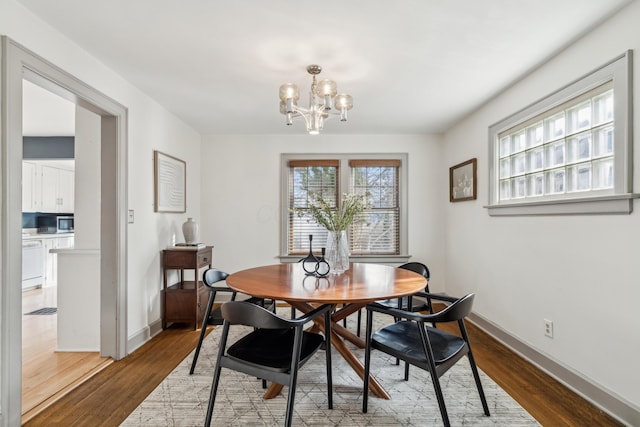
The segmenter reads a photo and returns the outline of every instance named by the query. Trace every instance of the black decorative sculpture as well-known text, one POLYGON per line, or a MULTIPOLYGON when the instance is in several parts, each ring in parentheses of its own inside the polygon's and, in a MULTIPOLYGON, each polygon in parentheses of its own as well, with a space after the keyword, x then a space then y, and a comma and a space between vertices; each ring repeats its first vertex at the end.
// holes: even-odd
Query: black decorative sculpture
POLYGON ((309 234, 309 240, 310 244, 309 253, 306 257, 300 260, 302 263, 304 271, 308 275, 312 275, 318 277, 323 277, 327 275, 330 271, 330 267, 328 263, 325 259, 325 248, 322 248, 322 255, 319 259, 313 254, 312 247, 312 243, 313 235, 309 234))

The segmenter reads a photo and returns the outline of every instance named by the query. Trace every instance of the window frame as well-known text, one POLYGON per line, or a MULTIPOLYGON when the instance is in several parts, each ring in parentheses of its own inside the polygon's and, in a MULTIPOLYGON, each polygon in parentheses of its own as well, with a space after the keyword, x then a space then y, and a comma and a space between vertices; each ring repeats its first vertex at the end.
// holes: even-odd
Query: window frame
POLYGON ((632 193, 633 169, 632 143, 633 114, 632 97, 632 51, 629 50, 600 67, 489 127, 489 198, 487 207, 489 216, 543 215, 590 214, 630 214, 633 208, 633 199, 640 196, 632 193), (499 135, 557 107, 571 101, 596 88, 611 81, 614 93, 614 188, 605 196, 594 191, 591 196, 586 193, 567 193, 560 196, 534 200, 499 201, 499 135))
POLYGON ((350 259, 355 262, 405 263, 412 257, 408 253, 408 167, 408 153, 329 153, 325 154, 283 153, 281 157, 280 220, 280 252, 279 257, 282 262, 297 262, 301 257, 297 255, 288 255, 288 240, 289 226, 288 221, 289 203, 289 161, 339 160, 337 183, 339 194, 351 191, 351 160, 396 160, 401 162, 398 168, 400 217, 399 232, 399 244, 400 254, 396 255, 383 254, 379 255, 351 255, 350 259))

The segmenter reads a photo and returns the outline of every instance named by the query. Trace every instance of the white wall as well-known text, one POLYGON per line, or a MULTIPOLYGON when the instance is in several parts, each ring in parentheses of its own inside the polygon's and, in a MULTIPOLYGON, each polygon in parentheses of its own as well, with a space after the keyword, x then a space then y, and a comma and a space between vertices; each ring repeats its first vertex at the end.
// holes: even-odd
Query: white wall
MULTIPOLYGON (((74 248, 79 249, 89 249, 100 250, 100 211, 101 193, 100 170, 101 166, 100 147, 101 118, 96 114, 80 106, 76 106, 74 147, 75 163, 74 229, 74 248)), ((100 288, 98 281, 93 281, 96 289, 100 288)))
POLYGON ((447 181, 443 181, 443 167, 441 163, 441 145, 439 137, 419 135, 307 135, 303 128, 292 128, 289 135, 267 136, 247 135, 243 136, 209 135, 203 137, 202 156, 202 238, 206 243, 214 245, 214 266, 231 273, 246 268, 279 262, 280 202, 280 153, 408 153, 409 229, 409 252, 414 260, 425 262, 430 267, 433 279, 430 283, 434 290, 442 289, 441 275, 444 267, 441 198, 446 192, 447 181))
POLYGON ((145 338, 148 334, 148 326, 160 319, 161 262, 160 251, 168 245, 170 233, 178 233, 180 226, 188 216, 198 217, 200 213, 200 135, 145 94, 108 68, 87 52, 33 15, 25 8, 11 0, 0 0, 0 34, 4 34, 128 108, 128 198, 126 202, 129 209, 135 209, 135 224, 128 224, 128 261, 127 288, 128 337, 145 338), (154 148, 187 161, 187 214, 165 214, 153 213, 153 152, 154 148))
POLYGON ((478 201, 446 204, 444 215, 446 228, 446 289, 449 294, 460 295, 469 292, 477 293, 474 311, 521 340, 634 407, 640 409, 640 372, 637 368, 637 356, 640 351, 640 319, 638 305, 640 294, 640 202, 634 202, 636 213, 620 216, 490 217, 484 207, 488 202, 488 127, 496 122, 578 78, 630 49, 635 50, 634 93, 636 111, 633 115, 635 129, 634 186, 637 192, 640 188, 640 153, 639 134, 640 66, 637 59, 640 49, 640 3, 634 3, 503 93, 445 134, 444 164, 452 165, 473 157, 478 157, 478 201), (543 321, 546 317, 554 322, 554 339, 544 337, 543 321))

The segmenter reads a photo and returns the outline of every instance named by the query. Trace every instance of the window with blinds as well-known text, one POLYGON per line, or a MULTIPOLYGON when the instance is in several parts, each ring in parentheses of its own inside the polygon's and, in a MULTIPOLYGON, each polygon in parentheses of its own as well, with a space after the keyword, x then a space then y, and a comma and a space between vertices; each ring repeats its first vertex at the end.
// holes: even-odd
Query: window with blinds
POLYGON ((283 182, 284 199, 286 203, 284 214, 286 224, 286 237, 283 241, 286 246, 283 256, 303 256, 309 252, 309 235, 313 235, 313 248, 315 253, 319 253, 321 247, 326 247, 327 231, 323 226, 319 225, 306 213, 313 199, 319 196, 337 209, 344 193, 368 194, 369 208, 362 213, 360 218, 348 229, 351 256, 372 257, 398 256, 406 254, 406 244, 401 237, 407 233, 402 224, 404 199, 402 195, 401 180, 402 164, 407 155, 389 155, 389 159, 381 155, 369 155, 333 155, 329 158, 322 158, 317 155, 283 155, 283 166, 286 170, 286 178, 283 182))
POLYGON ((352 254, 399 254, 399 228, 400 216, 398 171, 400 166, 400 160, 351 160, 349 163, 352 181, 352 189, 357 194, 368 194, 370 208, 361 214, 363 218, 351 227, 350 244, 352 254))
POLYGON ((289 164, 289 181, 288 188, 289 222, 288 255, 307 254, 309 250, 309 235, 313 235, 313 246, 317 249, 321 247, 326 247, 327 232, 324 227, 314 222, 310 215, 304 213, 309 207, 310 202, 315 195, 319 196, 335 206, 339 199, 339 187, 338 183, 339 169, 339 160, 291 160, 289 164))

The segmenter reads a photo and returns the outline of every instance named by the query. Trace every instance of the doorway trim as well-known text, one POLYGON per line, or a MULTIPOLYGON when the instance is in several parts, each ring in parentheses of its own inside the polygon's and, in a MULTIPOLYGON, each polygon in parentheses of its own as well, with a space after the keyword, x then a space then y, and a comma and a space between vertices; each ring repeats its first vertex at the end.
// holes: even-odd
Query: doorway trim
POLYGON ((0 43, 1 72, 0 78, 0 182, 2 197, 0 208, 0 277, 2 284, 0 291, 0 426, 20 425, 22 375, 21 290, 20 286, 9 286, 21 282, 21 219, 22 127, 22 79, 27 79, 101 116, 101 205, 100 246, 101 256, 100 289, 100 336, 101 356, 119 360, 127 355, 127 160, 127 108, 17 43, 6 36, 1 36, 0 43))

